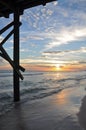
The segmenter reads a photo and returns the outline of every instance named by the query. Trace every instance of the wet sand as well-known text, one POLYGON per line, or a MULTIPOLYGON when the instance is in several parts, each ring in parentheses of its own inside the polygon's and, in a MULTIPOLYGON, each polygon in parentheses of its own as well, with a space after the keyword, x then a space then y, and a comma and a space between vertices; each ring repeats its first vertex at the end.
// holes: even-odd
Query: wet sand
POLYGON ((0 117, 0 130, 86 130, 86 104, 85 89, 81 87, 77 88, 75 87, 73 88, 69 88, 62 91, 57 94, 51 95, 53 96, 45 97, 45 98, 32 101, 25 101, 24 103, 23 99, 21 102, 17 103, 15 103, 14 108, 11 109, 11 110, 0 117))

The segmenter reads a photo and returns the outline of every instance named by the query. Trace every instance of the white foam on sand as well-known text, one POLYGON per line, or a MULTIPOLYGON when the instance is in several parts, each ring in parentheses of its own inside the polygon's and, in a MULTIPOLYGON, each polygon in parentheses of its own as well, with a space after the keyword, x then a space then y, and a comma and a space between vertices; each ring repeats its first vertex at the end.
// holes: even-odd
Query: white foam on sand
POLYGON ((85 91, 84 88, 78 87, 76 88, 69 88, 62 91, 57 94, 41 99, 34 100, 32 101, 28 101, 24 102, 22 101, 18 103, 15 103, 15 105, 13 109, 11 109, 11 111, 5 114, 0 117, 0 130, 85 130, 82 128, 85 128, 86 130, 86 126, 83 125, 83 123, 79 123, 83 120, 84 123, 84 121, 86 116, 82 119, 83 116, 80 116, 84 114, 82 113, 86 113, 82 106, 84 106, 84 102, 86 102, 86 98, 83 99, 85 100, 81 105, 81 101, 85 95, 85 91))

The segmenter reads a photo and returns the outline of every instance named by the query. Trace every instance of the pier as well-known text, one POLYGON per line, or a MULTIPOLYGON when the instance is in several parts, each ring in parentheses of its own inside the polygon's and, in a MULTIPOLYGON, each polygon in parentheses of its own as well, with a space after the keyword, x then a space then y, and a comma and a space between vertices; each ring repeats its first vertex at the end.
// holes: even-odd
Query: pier
POLYGON ((22 80, 24 79, 22 74, 21 73, 22 70, 24 73, 25 69, 21 66, 20 65, 20 55, 19 57, 20 50, 19 48, 20 44, 20 40, 19 35, 20 31, 19 29, 22 24, 20 21, 20 15, 23 15, 25 9, 31 8, 36 6, 41 5, 45 6, 46 4, 47 3, 55 1, 56 0, 14 0, 16 1, 12 0, 11 1, 9 0, 0 0, 0 17, 5 17, 6 19, 9 18, 10 14, 13 14, 13 21, 6 26, 0 30, 0 35, 1 35, 10 28, 13 27, 13 28, 4 38, 1 42, 0 45, 0 56, 9 62, 10 66, 11 65, 13 69, 13 83, 14 97, 14 101, 16 102, 20 100, 20 85, 19 81, 20 79, 22 80), (13 34, 13 61, 10 57, 6 51, 3 47, 3 46, 6 42, 13 34))

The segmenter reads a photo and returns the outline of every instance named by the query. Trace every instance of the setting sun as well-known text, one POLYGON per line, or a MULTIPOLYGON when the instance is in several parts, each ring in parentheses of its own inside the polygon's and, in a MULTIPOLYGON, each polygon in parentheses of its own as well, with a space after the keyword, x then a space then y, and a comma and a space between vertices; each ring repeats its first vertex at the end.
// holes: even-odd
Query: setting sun
POLYGON ((61 65, 59 64, 54 65, 56 66, 56 71, 61 71, 61 65))

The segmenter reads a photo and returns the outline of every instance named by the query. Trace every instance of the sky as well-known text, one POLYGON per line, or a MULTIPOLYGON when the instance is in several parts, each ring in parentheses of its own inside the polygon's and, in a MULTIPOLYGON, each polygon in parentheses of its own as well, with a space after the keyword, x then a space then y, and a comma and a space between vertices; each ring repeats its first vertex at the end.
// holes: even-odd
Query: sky
MULTIPOLYGON (((22 22, 22 26, 20 28, 20 63, 26 70, 35 71, 71 71, 86 70, 86 0, 60 0, 46 4, 46 6, 42 6, 42 5, 32 8, 25 10, 23 15, 20 16, 20 21, 22 22)), ((3 46, 13 60, 13 35, 3 46)), ((13 14, 12 16, 11 14, 9 19, 4 18, 0 18, 0 29, 12 21, 13 21, 13 14)), ((0 57, 0 69, 10 69, 8 62, 4 60, 4 59, 0 57)), ((10 29, 0 36, 0 43, 3 39, 11 29, 10 29)))

